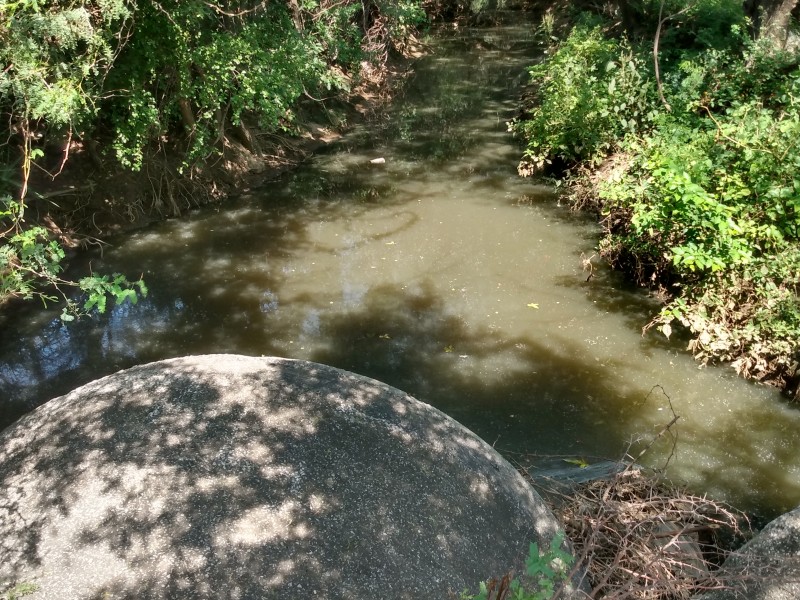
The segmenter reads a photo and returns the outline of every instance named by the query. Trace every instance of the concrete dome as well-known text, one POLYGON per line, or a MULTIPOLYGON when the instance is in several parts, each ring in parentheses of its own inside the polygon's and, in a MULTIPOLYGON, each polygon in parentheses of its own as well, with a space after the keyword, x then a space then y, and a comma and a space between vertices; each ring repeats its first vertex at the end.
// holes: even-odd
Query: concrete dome
POLYGON ((35 583, 39 590, 30 597, 54 600, 103 599, 341 598, 345 599, 442 598, 524 563, 530 541, 548 541, 559 526, 549 510, 516 471, 481 439, 436 409, 380 382, 319 364, 275 358, 211 355, 172 359, 132 368, 93 382, 42 406, 0 433, 0 582, 35 583))

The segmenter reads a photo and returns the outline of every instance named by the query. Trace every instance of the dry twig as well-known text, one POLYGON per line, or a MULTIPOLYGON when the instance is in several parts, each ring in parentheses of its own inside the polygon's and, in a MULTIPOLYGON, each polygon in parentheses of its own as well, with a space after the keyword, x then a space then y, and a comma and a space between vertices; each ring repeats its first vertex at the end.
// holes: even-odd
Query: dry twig
POLYGON ((627 451, 616 473, 582 484, 565 487, 563 482, 546 483, 539 477, 533 478, 526 467, 517 467, 551 503, 571 542, 578 563, 585 568, 592 586, 589 598, 608 600, 687 600, 695 594, 726 586, 715 574, 728 552, 727 539, 739 537, 751 530, 746 515, 724 504, 690 494, 667 481, 658 472, 642 470, 636 463, 659 440, 665 437, 673 442, 668 461, 674 456, 677 434, 672 430, 679 417, 675 412, 670 399, 661 386, 654 386, 645 401, 658 389, 667 399, 673 417, 634 457, 627 451))

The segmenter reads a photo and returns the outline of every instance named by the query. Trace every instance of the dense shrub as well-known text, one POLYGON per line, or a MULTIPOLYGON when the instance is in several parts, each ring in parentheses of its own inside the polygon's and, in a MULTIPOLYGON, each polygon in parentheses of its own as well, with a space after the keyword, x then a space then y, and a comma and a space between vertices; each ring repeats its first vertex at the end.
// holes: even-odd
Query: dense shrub
POLYGON ((143 149, 160 136, 184 130, 190 141, 186 157, 188 164, 214 151, 228 123, 238 124, 244 112, 253 114, 265 129, 274 129, 291 117, 291 108, 305 88, 314 93, 322 86, 343 88, 347 83, 331 69, 324 59, 326 40, 303 35, 296 29, 286 5, 270 4, 247 18, 230 19, 216 12, 211 4, 173 1, 141 4, 135 15, 139 23, 108 78, 110 126, 115 133, 113 147, 121 163, 132 168, 140 168, 143 149))
MULTIPOLYGON (((538 101, 528 120, 514 125, 529 144, 521 168, 563 160, 586 179, 607 227, 600 247, 613 263, 632 265, 641 282, 661 287, 671 299, 651 324, 669 336, 675 323, 684 326, 695 336, 690 346, 700 359, 732 361, 742 374, 779 380, 789 371, 800 347, 800 263, 800 70, 797 56, 747 39, 728 2, 709 3, 708 16, 724 9, 731 25, 726 44, 716 32, 704 48, 672 46, 662 77, 663 103, 655 93, 651 45, 632 51, 626 41, 606 38, 600 29, 575 28, 549 59, 532 69, 534 83, 538 85, 538 101), (633 73, 629 86, 609 83, 622 63, 633 73), (619 111, 608 119, 608 106, 619 111)), ((704 28, 702 19, 692 27, 704 28)), ((718 31, 709 23, 707 31, 718 31)))
POLYGON ((571 161, 583 160, 596 162, 609 153, 617 142, 627 134, 637 132, 643 123, 652 118, 651 107, 654 90, 643 59, 633 52, 625 40, 605 39, 600 27, 577 26, 548 59, 530 69, 531 79, 536 91, 538 100, 526 118, 512 124, 512 129, 526 138, 527 144, 521 171, 528 173, 540 171, 555 158, 571 161))
MULTIPOLYGON (((413 28, 426 17, 418 0, 307 0, 272 3, 259 0, 234 0, 222 3, 205 0, 0 0, 0 128, 0 258, 0 303, 11 296, 50 298, 38 285, 66 283, 58 278, 63 251, 42 227, 30 228, 23 219, 29 178, 33 165, 52 166, 52 148, 63 152, 62 170, 73 141, 80 141, 100 158, 113 158, 125 168, 140 170, 146 156, 166 148, 178 158, 187 173, 220 154, 229 131, 233 128, 247 136, 244 121, 268 132, 291 127, 294 109, 300 96, 326 98, 349 89, 365 63, 381 66, 391 48, 400 46, 413 28)), ((117 277, 77 283, 93 299, 102 289, 121 299, 130 298, 127 283, 117 277)), ((92 305, 102 308, 104 300, 95 299, 92 305)))
POLYGON ((7 67, 0 71, 0 110, 28 143, 32 134, 43 136, 57 132, 86 137, 109 129, 115 154, 125 167, 140 168, 144 148, 166 138, 187 136, 186 165, 213 152, 228 125, 238 125, 245 113, 269 130, 290 122, 294 104, 304 92, 312 96, 349 88, 362 62, 398 43, 426 17, 415 0, 375 0, 370 2, 313 0, 303 2, 273 3, 239 0, 222 4, 200 0, 83 0, 76 2, 22 0, 13 2, 0 0, 0 62, 7 67), (364 44, 369 34, 380 36, 379 44, 364 44))

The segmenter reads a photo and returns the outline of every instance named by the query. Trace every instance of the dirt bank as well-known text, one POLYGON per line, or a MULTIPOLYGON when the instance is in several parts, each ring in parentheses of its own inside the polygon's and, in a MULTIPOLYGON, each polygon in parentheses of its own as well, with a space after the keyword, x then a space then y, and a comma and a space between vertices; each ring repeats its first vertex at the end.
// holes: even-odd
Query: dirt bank
POLYGON ((151 148, 139 171, 131 171, 120 166, 110 151, 102 151, 103 144, 95 140, 91 144, 75 140, 53 144, 46 156, 46 164, 31 173, 26 200, 26 222, 44 224, 65 247, 74 249, 102 244, 111 235, 139 228, 157 221, 178 217, 200 206, 224 203, 226 199, 262 186, 300 165, 321 148, 335 142, 355 124, 379 117, 413 70, 414 61, 426 53, 426 45, 417 41, 408 46, 404 55, 393 58, 381 69, 366 67, 361 82, 349 96, 323 99, 304 98, 295 109, 296 119, 281 132, 267 131, 246 120, 220 137, 216 152, 197 165, 187 168, 182 163, 183 149, 177 145, 151 148))

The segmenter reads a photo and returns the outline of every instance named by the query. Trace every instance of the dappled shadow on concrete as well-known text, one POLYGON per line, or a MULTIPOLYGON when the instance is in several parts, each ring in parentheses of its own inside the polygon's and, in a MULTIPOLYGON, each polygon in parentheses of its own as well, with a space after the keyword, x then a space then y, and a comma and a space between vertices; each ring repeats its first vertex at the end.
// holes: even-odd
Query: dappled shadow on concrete
POLYGON ((442 598, 523 561, 531 539, 550 539, 557 523, 516 472, 483 442, 438 411, 380 383, 313 363, 218 355, 166 361, 135 368, 90 384, 37 410, 0 434, 0 580, 35 582, 41 589, 31 598, 76 599, 324 597, 328 598, 442 598))

